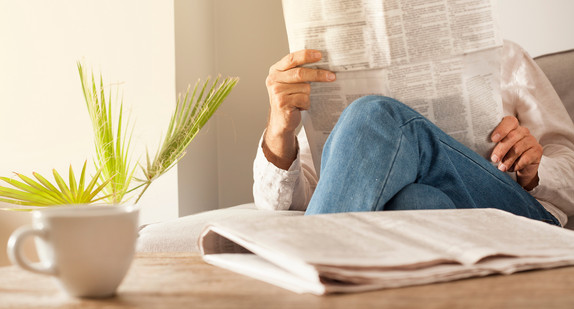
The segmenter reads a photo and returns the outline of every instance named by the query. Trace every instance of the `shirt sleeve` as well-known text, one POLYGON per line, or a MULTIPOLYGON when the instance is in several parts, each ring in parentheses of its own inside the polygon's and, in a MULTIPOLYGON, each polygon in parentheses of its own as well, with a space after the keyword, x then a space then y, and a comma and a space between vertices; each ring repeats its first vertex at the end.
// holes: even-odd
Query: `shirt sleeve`
POLYGON ((265 156, 262 149, 262 144, 263 134, 260 140, 253 166, 254 183, 253 188, 254 201, 257 208, 271 210, 305 210, 311 198, 317 183, 317 178, 312 161, 309 145, 304 130, 301 130, 297 137, 299 148, 296 159, 287 170, 276 167, 273 163, 269 162, 265 156))
POLYGON ((539 185, 529 192, 539 201, 565 225, 568 216, 574 215, 574 125, 559 97, 547 78, 532 58, 519 46, 511 42, 505 42, 505 50, 502 71, 502 93, 506 111, 515 115, 518 119, 521 125, 527 127, 543 147, 543 154, 539 168, 539 185))

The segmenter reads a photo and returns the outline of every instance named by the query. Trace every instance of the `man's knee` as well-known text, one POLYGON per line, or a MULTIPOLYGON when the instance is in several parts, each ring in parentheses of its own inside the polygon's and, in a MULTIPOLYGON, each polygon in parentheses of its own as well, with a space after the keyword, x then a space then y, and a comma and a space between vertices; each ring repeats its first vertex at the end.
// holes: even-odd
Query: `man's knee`
POLYGON ((406 105, 395 99, 389 97, 376 95, 371 95, 369 96, 365 96, 358 99, 351 103, 343 112, 342 116, 363 119, 369 119, 373 118, 378 119, 382 117, 391 117, 397 120, 401 119, 401 120, 412 115, 414 111, 406 105))

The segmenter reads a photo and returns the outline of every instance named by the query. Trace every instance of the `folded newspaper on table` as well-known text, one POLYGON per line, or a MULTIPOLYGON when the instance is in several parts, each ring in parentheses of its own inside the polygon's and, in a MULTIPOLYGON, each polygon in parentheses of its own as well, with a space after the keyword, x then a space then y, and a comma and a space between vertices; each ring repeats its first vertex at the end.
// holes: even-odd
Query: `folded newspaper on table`
POLYGON ((200 250, 206 262, 300 293, 320 294, 343 292, 354 292, 448 281, 497 273, 508 274, 525 270, 574 265, 574 232, 545 223, 518 216, 497 209, 458 209, 454 210, 422 210, 331 214, 310 216, 293 216, 293 212, 278 212, 276 216, 266 216, 264 220, 257 216, 246 218, 234 218, 212 223, 205 227, 199 241, 200 250))
POLYGON ((283 8, 290 50, 313 49, 321 50, 324 56, 321 62, 310 65, 337 72, 337 81, 330 83, 313 83, 311 95, 311 106, 303 121, 310 145, 315 167, 319 170, 322 148, 343 109, 359 97, 376 94, 392 97, 408 105, 432 121, 445 132, 485 157, 489 157, 493 145, 489 140, 490 134, 502 118, 503 113, 500 92, 500 53, 503 42, 497 24, 496 0, 474 0, 458 1, 436 0, 338 0, 311 1, 307 0, 283 0, 283 8))

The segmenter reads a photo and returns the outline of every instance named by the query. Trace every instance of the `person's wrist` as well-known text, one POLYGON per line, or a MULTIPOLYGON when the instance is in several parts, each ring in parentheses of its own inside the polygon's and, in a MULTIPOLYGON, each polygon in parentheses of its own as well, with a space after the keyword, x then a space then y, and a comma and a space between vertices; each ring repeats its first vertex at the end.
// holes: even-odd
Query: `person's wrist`
POLYGON ((263 152, 268 161, 272 163, 276 166, 285 170, 288 170, 294 160, 296 159, 298 146, 295 132, 290 130, 277 130, 268 126, 263 139, 262 146, 263 152))
POLYGON ((538 174, 537 172, 535 176, 530 178, 531 179, 523 179, 519 182, 523 188, 527 191, 530 191, 537 187, 539 183, 539 179, 538 174))

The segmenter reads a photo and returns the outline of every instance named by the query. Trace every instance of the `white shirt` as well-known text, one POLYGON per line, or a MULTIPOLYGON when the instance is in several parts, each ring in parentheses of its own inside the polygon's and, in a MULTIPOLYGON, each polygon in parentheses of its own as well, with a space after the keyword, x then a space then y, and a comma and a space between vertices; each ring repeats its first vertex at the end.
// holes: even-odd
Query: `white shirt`
MULTIPOLYGON (((574 215, 574 125, 566 110, 552 86, 544 74, 531 57, 519 46, 513 42, 505 41, 502 52, 501 77, 501 92, 504 114, 517 117, 521 125, 527 128, 543 147, 543 154, 539 168, 539 185, 530 192, 542 205, 565 226, 569 216, 574 215)), ((255 204, 259 209, 282 210, 306 210, 318 180, 312 161, 310 150, 304 129, 298 134, 299 154, 288 170, 278 168, 267 160, 262 150, 260 141, 254 164, 254 180, 253 191, 255 204)))

